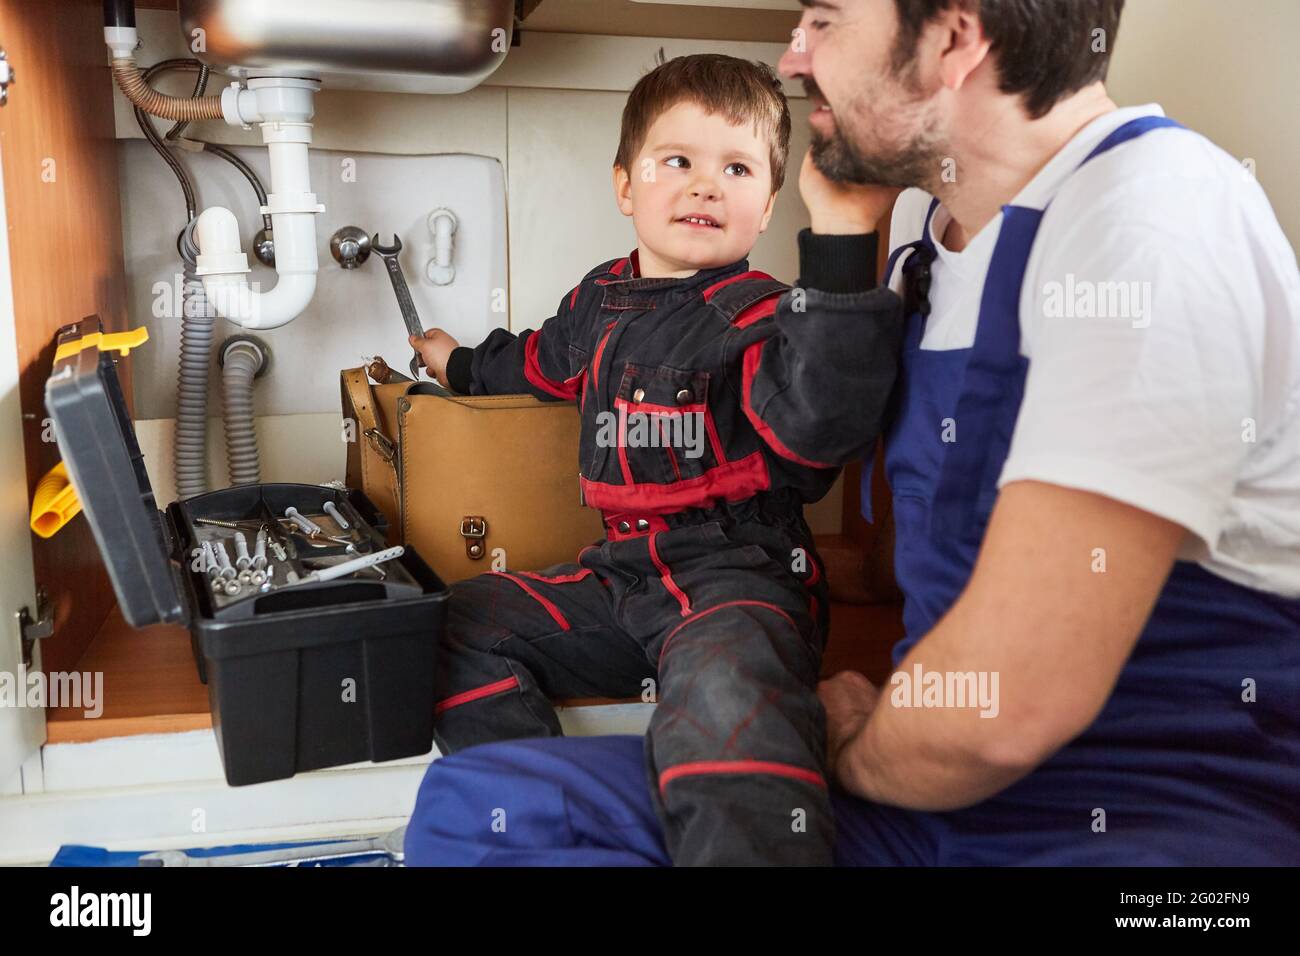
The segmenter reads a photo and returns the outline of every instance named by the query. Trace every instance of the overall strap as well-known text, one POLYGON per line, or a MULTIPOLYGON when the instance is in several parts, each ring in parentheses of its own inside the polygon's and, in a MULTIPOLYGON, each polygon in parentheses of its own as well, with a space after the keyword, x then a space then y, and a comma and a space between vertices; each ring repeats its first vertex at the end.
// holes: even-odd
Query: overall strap
MULTIPOLYGON (((1006 204, 998 238, 984 282, 976 333, 954 417, 957 439, 946 458, 935 494, 933 528, 949 534, 982 538, 987 509, 991 508, 1023 397, 1028 362, 1021 355, 1020 303, 1029 258, 1046 210, 1006 204)), ((1183 128, 1165 117, 1141 117, 1119 126, 1088 154, 1076 170, 1115 147, 1157 128, 1183 128)))
POLYGON ((1183 125, 1167 117, 1159 116, 1147 116, 1132 120, 1120 126, 1099 143, 1075 169, 1081 168, 1093 159, 1121 144, 1138 137, 1152 130, 1163 128, 1186 129, 1183 125))
POLYGON ((921 236, 918 240, 901 245, 893 251, 887 260, 882 285, 886 287, 890 285, 895 266, 902 255, 907 252, 924 248, 930 252, 934 252, 933 241, 930 235, 930 228, 933 217, 939 205, 939 198, 933 198, 924 220, 921 236))
POLYGON ((913 253, 903 263, 904 282, 903 297, 904 304, 903 313, 906 323, 904 348, 909 349, 918 347, 924 332, 925 320, 930 311, 929 296, 931 277, 930 267, 937 255, 931 232, 933 217, 939 206, 939 199, 933 198, 924 220, 920 239, 900 246, 892 252, 887 262, 882 287, 888 288, 891 282, 894 268, 904 254, 909 252, 913 253))
MULTIPOLYGON (((1003 224, 985 282, 975 343, 975 352, 989 357, 995 352, 1003 354, 992 363, 1004 370, 1014 366, 1019 355, 1020 339, 1019 304, 1029 255, 1041 221, 1051 201, 1041 210, 1009 205, 1003 207, 1003 224)), ((1150 131, 1163 128, 1186 128, 1173 120, 1159 116, 1146 116, 1129 121, 1111 132, 1081 161, 1075 172, 1099 156, 1150 131)))

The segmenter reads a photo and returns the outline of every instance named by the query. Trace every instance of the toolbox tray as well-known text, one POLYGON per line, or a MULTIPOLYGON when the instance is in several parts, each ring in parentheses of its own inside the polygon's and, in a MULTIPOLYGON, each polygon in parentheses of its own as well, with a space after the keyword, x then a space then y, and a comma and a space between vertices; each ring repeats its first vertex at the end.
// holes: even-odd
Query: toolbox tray
POLYGON ((198 519, 254 522, 279 515, 291 504, 305 514, 317 513, 328 499, 359 525, 358 535, 382 551, 387 521, 360 491, 310 484, 276 483, 234 486, 173 503, 159 513, 110 352, 99 349, 99 320, 92 317, 59 330, 57 359, 46 386, 46 403, 64 461, 106 565, 125 619, 136 628, 167 621, 186 625, 201 678, 207 684, 213 725, 228 784, 241 785, 290 777, 297 772, 369 760, 387 760, 426 753, 432 748, 436 654, 444 622, 447 587, 412 548, 390 563, 388 578, 347 578, 299 583, 226 601, 216 596, 194 559, 202 536, 198 519))

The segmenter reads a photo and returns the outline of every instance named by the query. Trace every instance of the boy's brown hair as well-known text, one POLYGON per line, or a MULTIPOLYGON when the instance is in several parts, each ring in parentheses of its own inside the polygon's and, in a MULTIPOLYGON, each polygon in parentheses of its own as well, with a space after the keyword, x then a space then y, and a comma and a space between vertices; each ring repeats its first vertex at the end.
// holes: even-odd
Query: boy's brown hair
POLYGON ((773 193, 778 192, 784 181, 792 119, 777 73, 768 64, 712 53, 681 56, 665 61, 662 48, 656 59, 656 67, 640 79, 631 92, 623 112, 621 134, 615 164, 632 175, 631 166, 653 122, 664 112, 682 102, 693 102, 707 112, 723 116, 734 124, 749 122, 769 141, 773 193))

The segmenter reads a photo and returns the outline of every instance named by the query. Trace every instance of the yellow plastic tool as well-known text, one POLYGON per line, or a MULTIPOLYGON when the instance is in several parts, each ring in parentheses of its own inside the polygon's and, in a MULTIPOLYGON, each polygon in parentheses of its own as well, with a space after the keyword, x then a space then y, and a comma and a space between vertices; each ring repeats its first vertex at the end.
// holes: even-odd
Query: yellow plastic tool
MULTIPOLYGON (((65 463, 61 462, 55 466, 38 482, 31 508, 30 527, 41 538, 50 538, 82 510, 81 502, 69 478, 65 463)), ((92 332, 57 346, 54 358, 55 363, 91 347, 104 351, 118 351, 123 356, 148 341, 148 328, 140 327, 122 332, 92 332)))
POLYGON ((148 330, 146 326, 130 330, 110 333, 97 332, 89 333, 76 340, 63 343, 57 346, 54 361, 56 363, 64 358, 78 353, 88 347, 95 347, 102 351, 119 351, 124 357, 132 349, 144 344, 148 339, 148 330))
POLYGON ((32 504, 30 526, 37 535, 43 538, 50 538, 82 510, 81 503, 68 475, 65 462, 59 462, 38 483, 32 504))

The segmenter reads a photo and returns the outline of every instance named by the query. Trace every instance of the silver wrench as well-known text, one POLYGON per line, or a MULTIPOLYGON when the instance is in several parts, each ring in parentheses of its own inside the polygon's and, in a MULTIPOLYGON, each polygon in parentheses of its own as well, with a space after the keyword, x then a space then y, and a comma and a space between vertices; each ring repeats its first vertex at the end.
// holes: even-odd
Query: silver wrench
MULTIPOLYGON (((371 243, 371 250, 384 261, 408 334, 417 338, 423 338, 424 330, 399 262, 398 256, 402 248, 400 237, 395 234, 392 245, 384 245, 379 242, 379 234, 375 234, 371 243)), ((422 360, 419 352, 415 351, 411 360, 410 367, 412 378, 418 382, 422 360)))
POLYGON ((191 857, 183 851, 170 850, 144 854, 138 860, 138 866, 160 866, 213 867, 297 865, 303 863, 380 854, 386 855, 396 865, 404 861, 404 841, 406 826, 401 826, 391 832, 372 838, 287 848, 283 849, 201 857, 191 857))

